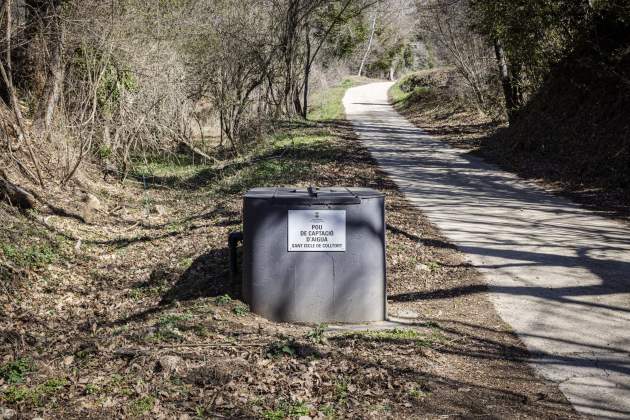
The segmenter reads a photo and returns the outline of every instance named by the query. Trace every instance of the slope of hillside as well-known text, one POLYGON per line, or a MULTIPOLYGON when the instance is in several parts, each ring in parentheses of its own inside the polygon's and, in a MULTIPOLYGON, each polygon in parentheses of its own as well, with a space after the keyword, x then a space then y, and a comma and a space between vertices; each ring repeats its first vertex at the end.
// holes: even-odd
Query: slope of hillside
POLYGON ((619 18, 602 16, 593 26, 593 30, 571 54, 553 70, 545 84, 521 112, 516 122, 509 127, 499 130, 482 144, 481 153, 526 177, 543 178, 586 202, 606 203, 606 207, 626 213, 630 208, 630 119, 628 113, 630 106, 630 23, 619 18))

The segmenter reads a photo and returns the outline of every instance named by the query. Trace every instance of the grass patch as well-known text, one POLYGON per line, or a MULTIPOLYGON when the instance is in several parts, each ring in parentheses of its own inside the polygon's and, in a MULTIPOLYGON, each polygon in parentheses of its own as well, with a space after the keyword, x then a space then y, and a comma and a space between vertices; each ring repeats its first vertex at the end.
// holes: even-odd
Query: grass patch
POLYGON ((349 395, 349 382, 347 378, 342 378, 337 381, 334 385, 334 396, 338 403, 344 404, 346 402, 349 395))
POLYGON ((268 358, 274 358, 286 356, 290 357, 295 356, 297 351, 296 347, 296 343, 292 340, 280 340, 272 343, 267 347, 266 354, 268 358))
POLYGON ((408 394, 411 399, 416 400, 420 400, 430 395, 430 393, 426 391, 421 387, 417 386, 414 386, 414 387, 408 390, 408 394))
POLYGON ((232 309, 232 312, 237 316, 245 316, 249 313, 249 309, 247 306, 239 304, 232 309))
POLYGON ((148 335, 147 339, 154 342, 171 341, 180 341, 184 338, 181 330, 186 327, 185 323, 193 319, 193 315, 189 313, 185 313, 183 314, 168 314, 161 316, 158 320, 155 331, 148 335))
POLYGON ((18 268, 27 269, 37 269, 42 268, 56 261, 59 257, 57 249, 49 244, 41 244, 27 245, 23 246, 10 244, 0 244, 0 250, 5 258, 18 268))
POLYGON ((232 302, 232 298, 229 295, 225 294, 224 295, 218 296, 215 298, 215 302, 219 305, 224 305, 228 304, 232 302))
POLYGON ((31 360, 27 358, 18 358, 13 361, 0 366, 0 377, 10 384, 17 384, 22 382, 27 374, 32 372, 35 369, 31 360))
POLYGON ((212 165, 206 162, 192 161, 188 155, 177 155, 166 156, 160 155, 156 155, 133 159, 131 173, 130 171, 129 176, 139 182, 141 182, 146 186, 157 185, 174 187, 183 185, 187 183, 192 179, 213 177, 207 173, 212 171, 212 165))
POLYGON ((330 89, 326 89, 316 92, 311 98, 310 109, 308 115, 308 120, 321 121, 329 121, 343 119, 345 115, 343 103, 343 98, 347 89, 372 81, 368 79, 359 77, 349 77, 330 89))
POLYGON ((336 416, 336 412, 334 407, 330 405, 327 405, 320 407, 319 410, 322 414, 328 418, 335 418, 336 416))
POLYGON ((396 329, 384 330, 372 330, 358 331, 346 334, 345 337, 350 338, 363 338, 379 342, 392 342, 396 343, 403 342, 408 342, 425 347, 429 347, 437 343, 442 342, 446 339, 442 334, 434 329, 429 335, 412 329, 408 329, 394 328, 396 329))
POLYGON ((299 178, 302 171, 311 171, 311 165, 289 160, 276 160, 267 160, 259 162, 239 172, 233 176, 222 181, 218 191, 228 194, 235 194, 243 192, 251 188, 259 186, 269 186, 299 178))
POLYGON ((438 262, 434 261, 430 261, 425 264, 431 272, 434 272, 438 270, 441 266, 442 265, 438 262))
POLYGON ((454 71, 449 68, 437 68, 433 69, 420 71, 409 74, 396 82, 390 89, 389 93, 390 99, 397 109, 403 112, 408 109, 413 109, 421 103, 434 107, 436 102, 453 102, 454 98, 441 97, 438 93, 441 89, 447 85, 450 75, 454 71))
POLYGON ((345 94, 346 90, 356 85, 356 82, 351 79, 346 79, 333 88, 320 92, 312 96, 310 110, 308 117, 310 120, 325 121, 335 120, 344 118, 345 113, 342 101, 345 94))
POLYGON ((65 378, 51 378, 45 382, 34 387, 30 387, 19 385, 11 385, 4 391, 0 400, 10 404, 23 403, 38 407, 43 406, 49 399, 53 397, 62 389, 66 386, 68 382, 65 378))
POLYGON ((189 155, 179 154, 163 155, 158 154, 141 157, 137 157, 132 160, 132 170, 131 175, 135 177, 147 177, 145 178, 170 176, 179 177, 183 179, 191 176, 203 169, 209 167, 208 163, 201 161, 193 161, 189 155))
POLYGON ((159 327, 178 327, 181 323, 192 320, 193 315, 189 313, 185 313, 183 314, 167 314, 160 317, 158 323, 159 327))
POLYGON ((311 180, 317 164, 336 160, 344 152, 330 143, 331 135, 325 130, 318 129, 314 130, 308 128, 308 131, 297 132, 292 136, 281 135, 271 138, 269 142, 252 152, 249 158, 250 163, 228 173, 214 185, 213 192, 218 195, 241 194, 253 187, 259 187, 285 185, 294 185, 311 180))
POLYGON ((263 418, 269 420, 282 420, 288 418, 293 418, 310 415, 310 409, 305 403, 300 401, 296 402, 281 401, 273 410, 268 410, 263 413, 263 418))
POLYGON ((399 109, 404 109, 409 107, 416 103, 431 92, 431 88, 424 86, 418 86, 409 91, 404 91, 402 85, 401 86, 402 80, 393 85, 389 92, 390 98, 395 107, 399 109))
POLYGON ((102 389, 99 385, 95 384, 87 384, 84 391, 85 395, 98 395, 102 393, 102 389))
POLYGON ((389 93, 390 98, 393 104, 398 104, 402 103, 407 100, 412 93, 403 91, 401 87, 401 79, 390 88, 389 93))
MULTIPOLYGON (((212 196, 222 197, 239 194, 255 187, 286 185, 297 185, 311 182, 319 164, 343 160, 347 151, 332 142, 334 134, 330 129, 311 122, 299 120, 283 121, 276 133, 257 143, 250 145, 251 149, 242 155, 216 165, 201 164, 190 160, 187 156, 162 156, 144 157, 134 161, 131 177, 147 186, 164 186, 176 188, 206 188, 212 196)), ((347 89, 365 82, 367 79, 351 77, 330 89, 316 93, 312 101, 309 119, 319 121, 328 121, 344 118, 344 110, 342 100, 347 89)))
POLYGON ((310 331, 308 332, 306 337, 314 344, 327 344, 327 340, 325 334, 327 328, 327 324, 319 324, 310 331))
POLYGON ((147 413, 152 410, 155 404, 155 398, 152 396, 145 396, 135 400, 130 403, 129 410, 131 415, 136 416, 140 416, 147 413))
POLYGON ((161 286, 147 287, 145 286, 135 287, 131 289, 127 292, 127 296, 134 301, 137 301, 146 297, 158 297, 164 294, 170 289, 168 285, 159 285, 161 286))
MULTIPOLYGON (((277 133, 254 146, 246 153, 233 159, 214 166, 204 165, 196 165, 175 162, 138 164, 131 176, 148 186, 165 186, 174 188, 193 189, 205 188, 211 195, 222 197, 241 193, 253 187, 287 185, 311 179, 315 164, 334 160, 341 156, 344 151, 336 149, 331 143, 332 134, 329 130, 304 121, 286 121, 277 133)), ((179 231, 182 226, 175 222, 169 227, 169 231, 179 231)), ((153 207, 150 203, 144 207, 153 207)))

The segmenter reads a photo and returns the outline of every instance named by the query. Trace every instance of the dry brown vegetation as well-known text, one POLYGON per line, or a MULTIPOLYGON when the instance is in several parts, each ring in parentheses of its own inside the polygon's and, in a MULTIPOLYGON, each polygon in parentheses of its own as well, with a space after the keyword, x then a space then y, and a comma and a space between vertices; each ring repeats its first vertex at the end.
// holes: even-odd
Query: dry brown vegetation
MULTIPOLYGON (((223 159, 244 153, 261 141, 277 120, 297 116, 307 117, 311 73, 316 73, 318 81, 326 78, 328 61, 335 62, 349 56, 361 41, 361 34, 347 29, 361 26, 362 12, 375 3, 364 0, 276 0, 218 1, 180 0, 153 2, 118 0, 99 1, 5 0, 0 8, 0 138, 0 162, 3 185, 17 185, 31 192, 38 208, 50 202, 49 190, 65 192, 74 201, 82 198, 71 193, 91 194, 89 182, 103 175, 123 179, 129 176, 136 164, 156 156, 173 157, 184 149, 202 160, 223 159), (218 131, 218 138, 207 142, 203 132, 218 131)), ((59 202, 53 202, 58 214, 67 211, 59 202)))
POLYGON ((413 73, 402 79, 393 87, 390 93, 390 98, 396 109, 416 125, 430 134, 446 141, 455 146, 471 149, 479 147, 481 141, 498 127, 504 124, 501 119, 497 120, 480 111, 471 100, 462 84, 461 77, 453 68, 437 68, 413 73))
POLYGON ((484 284, 458 253, 398 193, 344 126, 309 125, 283 129, 269 146, 220 170, 179 165, 152 165, 140 177, 122 187, 117 183, 101 183, 94 188, 102 206, 86 224, 68 217, 31 215, 29 220, 11 208, 2 205, 2 284, 0 328, 0 404, 24 415, 62 418, 147 417, 181 418, 230 417, 280 418, 305 416, 383 418, 393 417, 484 416, 535 418, 576 417, 556 386, 537 379, 525 361, 525 348, 496 315, 487 296, 484 284), (286 184, 357 185, 374 187, 387 192, 388 294, 390 313, 409 325, 386 331, 326 330, 324 326, 274 324, 249 313, 238 299, 238 286, 230 284, 227 269, 226 235, 240 225, 240 193, 249 186, 286 184))

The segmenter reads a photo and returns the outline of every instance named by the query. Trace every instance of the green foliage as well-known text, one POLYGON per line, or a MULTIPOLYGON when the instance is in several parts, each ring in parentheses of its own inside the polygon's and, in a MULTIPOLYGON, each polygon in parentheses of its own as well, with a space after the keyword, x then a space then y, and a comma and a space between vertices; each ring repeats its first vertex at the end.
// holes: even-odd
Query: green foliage
POLYGON ((275 409, 273 410, 268 410, 263 413, 263 418, 267 420, 283 420, 287 417, 285 412, 284 411, 284 410, 279 409, 275 409))
POLYGON ((42 268, 56 261, 58 257, 57 251, 50 244, 38 244, 23 246, 8 244, 0 244, 0 250, 5 258, 12 262, 16 266, 20 268, 35 269, 42 268))
POLYGON ((438 262, 434 261, 430 261, 425 264, 429 269, 432 272, 434 272, 438 270, 441 266, 442 265, 438 262))
POLYGON ((255 163, 240 167, 232 173, 227 173, 214 185, 214 191, 219 194, 238 194, 254 187, 297 184, 302 179, 307 178, 316 160, 324 158, 330 146, 327 142, 327 136, 316 134, 292 137, 288 139, 283 138, 273 139, 272 143, 252 152, 255 163))
POLYGON ((298 417, 305 416, 309 414, 310 410, 307 405, 303 402, 299 402, 292 404, 288 414, 291 416, 298 417))
POLYGON ((327 324, 320 324, 307 333, 307 338, 312 342, 316 344, 326 344, 327 340, 325 334, 327 328, 327 324))
POLYGON ((446 76, 447 72, 442 70, 424 70, 409 74, 398 81, 395 85, 404 93, 410 93, 419 88, 423 88, 427 89, 442 86, 446 84, 446 76))
POLYGON ((152 410, 155 404, 156 399, 152 396, 146 395, 148 396, 141 397, 131 402, 129 409, 130 409, 130 413, 134 416, 140 416, 147 413, 152 410))
POLYGON ((328 418, 334 418, 335 416, 335 408, 331 405, 324 405, 326 406, 319 407, 319 411, 323 414, 328 418))
POLYGON ((124 92, 133 92, 137 90, 137 82, 131 71, 123 67, 119 67, 115 64, 108 64, 105 68, 101 82, 97 89, 97 97, 99 106, 105 111, 110 112, 119 104, 124 92))
POLYGON ((167 292, 171 288, 166 284, 152 285, 154 286, 141 285, 133 288, 129 290, 128 295, 131 299, 136 300, 136 301, 146 297, 154 297, 161 296, 167 292))
POLYGON ((48 399, 56 394, 67 385, 68 381, 64 378, 51 378, 41 384, 31 387, 19 385, 12 385, 7 388, 2 395, 1 399, 10 404, 21 403, 25 403, 38 407, 44 405, 48 399))
POLYGON ((225 305, 230 303, 231 301, 232 303, 232 299, 229 295, 225 294, 224 295, 218 296, 215 298, 215 302, 220 305, 225 305))
POLYGON ((196 417, 201 418, 205 418, 207 415, 207 411, 206 407, 200 405, 195 407, 195 413, 196 417))
POLYGON ((315 121, 327 121, 343 119, 345 114, 342 100, 345 94, 346 90, 359 84, 360 80, 355 78, 348 78, 332 88, 324 90, 313 95, 308 118, 315 121))
POLYGON ((518 73, 522 72, 528 77, 521 82, 521 88, 528 88, 531 93, 539 87, 553 65, 569 53, 575 44, 578 36, 583 32, 588 19, 588 2, 568 0, 471 0, 471 25, 491 42, 497 39, 502 43, 511 72, 518 73))
POLYGON ((186 326, 185 323, 193 319, 193 315, 189 312, 182 314, 168 314, 161 316, 158 320, 155 331, 147 337, 148 340, 157 342, 166 341, 181 341, 183 337, 180 329, 186 326))
POLYGON ((237 316, 245 316, 249 313, 249 309, 247 306, 243 305, 236 305, 232 310, 233 313, 237 316))
POLYGON ((222 192, 230 194, 239 193, 257 186, 272 186, 281 182, 278 180, 284 179, 289 184, 288 180, 298 179, 302 171, 309 169, 308 165, 304 165, 297 161, 285 160, 265 160, 244 169, 234 177, 230 178, 226 184, 221 188, 222 192))
MULTIPOLYGON (((125 92, 133 93, 139 90, 138 82, 130 67, 126 65, 123 58, 118 56, 114 53, 104 51, 91 45, 84 44, 75 49, 69 64, 69 71, 73 73, 74 79, 86 89, 91 91, 95 88, 96 103, 100 112, 106 115, 110 115, 118 109, 125 92)), ((98 149, 98 155, 105 151, 98 149)))
POLYGON ((376 60, 370 63, 367 67, 368 74, 381 74, 388 73, 392 66, 396 72, 405 71, 413 67, 413 51, 411 45, 402 39, 401 41, 389 47, 378 56, 376 60))
POLYGON ((87 384, 85 387, 85 394, 88 395, 99 395, 102 391, 101 387, 95 384, 87 384))
POLYGON ((342 59, 351 56, 359 47, 363 46, 369 36, 370 29, 362 19, 362 15, 359 11, 360 3, 352 3, 342 14, 341 10, 345 3, 337 0, 332 2, 326 7, 318 9, 311 24, 311 29, 314 40, 321 42, 326 33, 333 23, 332 29, 328 34, 323 46, 325 56, 342 59))
POLYGON ((282 420, 288 418, 293 418, 298 417, 305 416, 309 415, 310 411, 309 407, 305 403, 301 401, 294 402, 282 400, 277 405, 273 410, 268 410, 263 413, 263 418, 269 420, 282 420))
POLYGON ((110 157, 112 153, 112 151, 110 147, 105 145, 100 145, 97 151, 98 157, 102 160, 104 160, 110 157))
POLYGON ((349 381, 346 377, 342 377, 334 383, 334 396, 337 401, 342 404, 346 402, 349 395, 349 381))
MULTIPOLYGON (((199 188, 200 184, 207 185, 212 194, 221 195, 239 194, 253 187, 300 184, 304 179, 310 179, 313 167, 322 162, 329 162, 338 159, 343 152, 330 143, 331 132, 312 123, 301 121, 287 121, 288 124, 300 124, 303 128, 292 129, 289 135, 285 129, 267 138, 265 142, 258 143, 246 153, 228 162, 218 165, 201 165, 192 163, 183 156, 156 156, 138 157, 134 162, 132 176, 148 185, 169 185, 180 188, 199 188)), ((348 78, 334 88, 313 96, 310 118, 323 121, 343 118, 343 110, 342 99, 347 89, 368 79, 348 78)))
POLYGON ((179 325, 179 324, 183 322, 192 320, 193 315, 189 313, 185 313, 183 314, 167 314, 160 317, 158 322, 159 326, 164 327, 175 327, 179 325))
POLYGON ((0 366, 0 377, 10 384, 17 384, 22 382, 24 378, 28 373, 32 372, 34 367, 32 361, 27 358, 18 358, 13 361, 0 366))
POLYGON ((294 356, 297 352, 296 348, 296 344, 293 340, 289 339, 285 340, 276 341, 270 344, 267 348, 266 354, 268 358, 273 358, 285 356, 294 356))
POLYGON ((393 85, 389 93, 393 104, 399 107, 404 108, 422 99, 422 96, 429 93, 433 88, 431 83, 417 73, 413 73, 403 78, 393 85))
POLYGON ((348 337, 361 338, 361 337, 380 342, 394 342, 407 341, 423 347, 429 347, 438 342, 444 341, 445 337, 440 333, 434 329, 431 334, 422 333, 413 329, 406 329, 394 328, 396 329, 378 330, 373 330, 359 331, 348 334, 348 337))
POLYGON ((408 392, 409 397, 412 399, 416 400, 420 400, 424 398, 429 395, 428 393, 424 391, 421 387, 415 387, 411 388, 408 392))

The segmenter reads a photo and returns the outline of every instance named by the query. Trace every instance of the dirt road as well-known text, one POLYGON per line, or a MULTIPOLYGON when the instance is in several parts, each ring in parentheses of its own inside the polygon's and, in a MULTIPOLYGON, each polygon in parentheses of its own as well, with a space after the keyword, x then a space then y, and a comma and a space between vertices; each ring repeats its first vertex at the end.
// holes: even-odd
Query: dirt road
MULTIPOLYGON (((534 185, 428 136, 400 116, 388 103, 387 92, 391 83, 377 83, 349 89, 344 99, 347 117, 354 125, 356 132, 378 162, 405 194, 467 257, 483 274, 490 286, 495 307, 501 316, 523 340, 532 354, 531 362, 542 375, 559 383, 561 389, 579 412, 605 418, 630 418, 630 227, 602 217, 575 204, 546 192, 534 185)), ((475 289, 461 288, 436 294, 413 296, 418 299, 438 299, 445 295, 453 296, 477 293, 475 289)))

